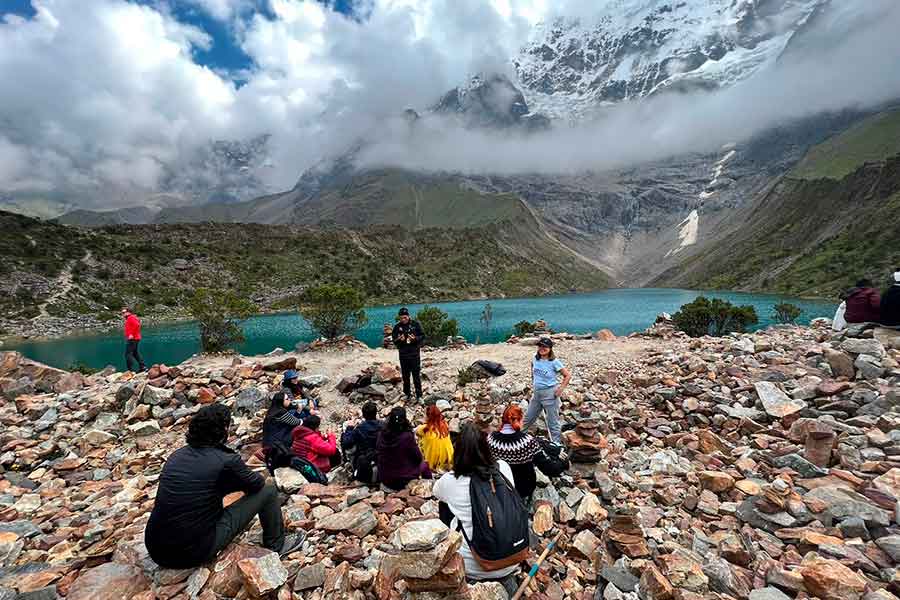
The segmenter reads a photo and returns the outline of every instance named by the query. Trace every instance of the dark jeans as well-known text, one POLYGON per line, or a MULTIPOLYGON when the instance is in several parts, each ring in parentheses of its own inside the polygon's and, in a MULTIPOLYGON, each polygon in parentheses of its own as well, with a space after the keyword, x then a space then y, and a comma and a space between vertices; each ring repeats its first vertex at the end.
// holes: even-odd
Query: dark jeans
POLYGON ((125 352, 126 368, 129 370, 136 371, 139 369, 132 369, 132 360, 138 366, 141 371, 145 370, 145 365, 143 360, 138 351, 138 347, 140 340, 126 340, 126 348, 125 352))
POLYGON ((263 546, 276 552, 281 550, 285 539, 283 518, 279 502, 277 489, 271 484, 267 484, 257 493, 245 496, 225 509, 216 526, 215 544, 212 555, 207 559, 211 562, 232 540, 243 532, 252 521, 254 517, 258 515, 263 529, 263 546))
POLYGON ((410 396, 410 376, 412 376, 415 388, 416 398, 422 398, 421 371, 421 366, 420 357, 417 353, 416 355, 407 357, 401 356, 400 363, 403 381, 403 388, 405 396, 410 396))

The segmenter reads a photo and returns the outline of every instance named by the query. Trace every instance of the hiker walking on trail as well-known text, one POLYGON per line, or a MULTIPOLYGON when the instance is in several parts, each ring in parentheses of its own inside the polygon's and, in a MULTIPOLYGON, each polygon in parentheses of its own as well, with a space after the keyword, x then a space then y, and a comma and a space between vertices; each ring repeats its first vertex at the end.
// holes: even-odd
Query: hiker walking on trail
POLYGON ((392 334, 393 341, 399 352, 399 357, 403 381, 403 390, 407 402, 411 399, 410 378, 412 376, 417 400, 421 400, 422 396, 420 348, 424 344, 425 336, 420 324, 410 318, 409 310, 404 307, 398 311, 399 322, 394 326, 392 334))
POLYGON ((175 451, 167 460, 159 477, 159 484, 153 508, 145 530, 145 543, 150 556, 160 567, 178 569, 194 568, 211 561, 258 516, 262 527, 262 546, 284 555, 298 549, 306 537, 304 532, 285 536, 284 524, 276 488, 257 473, 251 471, 236 452, 225 445, 231 423, 231 411, 227 406, 217 403, 204 406, 191 418, 186 439, 187 445, 175 451), (225 508, 222 503, 225 496, 237 491, 244 492, 243 497, 225 508))
POLYGON ((543 411, 546 420, 550 439, 555 445, 561 445, 560 404, 560 399, 571 378, 571 373, 553 353, 553 341, 547 337, 541 337, 538 343, 538 350, 532 361, 533 394, 528 406, 525 421, 522 427, 522 431, 526 431, 538 418, 543 411), (562 381, 558 381, 558 375, 562 375, 562 381))
POLYGON ((145 364, 139 352, 138 348, 141 338, 141 321, 133 311, 127 307, 123 307, 121 311, 124 321, 124 333, 126 340, 125 358, 127 370, 142 371, 146 370, 145 364), (138 367, 132 370, 132 360, 138 367))

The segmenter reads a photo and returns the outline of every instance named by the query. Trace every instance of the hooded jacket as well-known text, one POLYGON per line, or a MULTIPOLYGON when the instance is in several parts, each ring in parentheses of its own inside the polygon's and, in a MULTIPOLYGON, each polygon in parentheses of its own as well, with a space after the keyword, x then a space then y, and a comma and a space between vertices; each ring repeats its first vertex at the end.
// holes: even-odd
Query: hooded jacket
POLYGON ((879 293, 876 289, 869 287, 862 288, 858 287, 854 287, 847 292, 846 297, 846 309, 844 318, 849 323, 878 322, 880 315, 880 297, 879 293))
POLYGON ((134 313, 130 313, 125 317, 124 328, 124 333, 127 340, 141 340, 141 321, 134 313))
POLYGON ((881 301, 880 312, 880 323, 887 326, 900 326, 900 283, 896 283, 890 287, 881 301))
POLYGON ((336 437, 330 433, 327 438, 323 438, 319 431, 300 425, 292 430, 292 450, 295 456, 309 460, 324 473, 328 472, 331 467, 329 458, 337 453, 336 437))

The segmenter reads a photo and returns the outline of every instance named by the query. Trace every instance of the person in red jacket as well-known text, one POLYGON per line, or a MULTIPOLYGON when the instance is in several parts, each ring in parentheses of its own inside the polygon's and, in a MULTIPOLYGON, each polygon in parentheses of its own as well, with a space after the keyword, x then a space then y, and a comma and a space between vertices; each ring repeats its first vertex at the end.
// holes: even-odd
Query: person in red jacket
POLYGON ((294 428, 292 432, 292 450, 295 456, 309 460, 325 474, 331 469, 333 462, 340 462, 335 434, 330 432, 325 435, 319 432, 320 418, 316 415, 311 415, 303 420, 302 424, 294 428))
POLYGON ((124 319, 124 332, 126 340, 125 361, 126 359, 126 370, 142 371, 146 370, 145 364, 138 350, 138 346, 141 339, 141 320, 127 307, 122 307, 122 315, 124 319), (138 365, 139 369, 132 369, 132 360, 138 365))
POLYGON ((879 322, 880 316, 880 305, 881 301, 879 292, 874 287, 870 279, 862 279, 856 283, 855 287, 847 291, 845 296, 846 308, 844 317, 847 323, 879 322))

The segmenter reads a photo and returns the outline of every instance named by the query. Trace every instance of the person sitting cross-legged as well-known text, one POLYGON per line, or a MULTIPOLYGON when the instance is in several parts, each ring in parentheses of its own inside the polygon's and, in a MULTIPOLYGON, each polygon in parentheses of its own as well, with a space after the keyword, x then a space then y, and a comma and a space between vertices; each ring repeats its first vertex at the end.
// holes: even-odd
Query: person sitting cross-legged
POLYGON ((449 427, 440 410, 435 404, 429 404, 426 411, 426 423, 416 428, 415 433, 424 458, 432 471, 446 471, 452 469, 453 457, 453 447, 449 432, 449 427))
POLYGON ((231 421, 231 409, 221 404, 211 404, 201 408, 192 418, 187 432, 187 445, 175 451, 167 460, 160 475, 155 503, 145 530, 145 543, 150 556, 157 564, 165 568, 193 568, 211 561, 258 516, 263 530, 262 542, 265 547, 283 555, 298 549, 305 538, 305 533, 286 535, 276 488, 257 473, 250 470, 237 453, 225 445, 231 421), (223 507, 223 497, 234 492, 245 492, 243 497, 227 507, 223 507))
POLYGON ((383 423, 377 419, 378 408, 374 402, 370 401, 363 405, 361 409, 363 420, 359 422, 348 423, 341 439, 341 447, 345 454, 352 453, 353 479, 368 484, 375 483, 377 477, 375 471, 377 436, 383 428, 383 423))
POLYGON ((400 491, 410 482, 418 478, 431 479, 432 475, 428 465, 424 460, 407 417, 404 407, 394 407, 390 412, 385 427, 378 435, 376 449, 376 457, 379 480, 388 491, 400 491))

